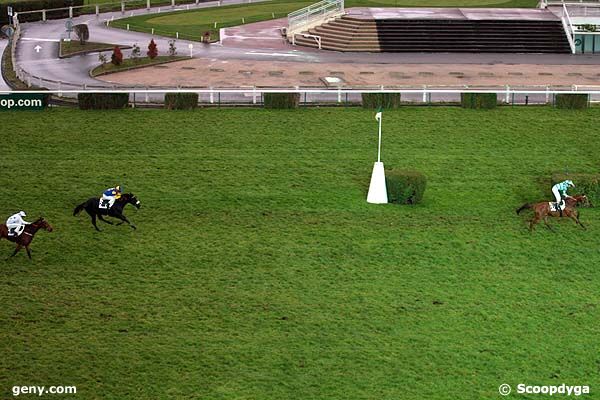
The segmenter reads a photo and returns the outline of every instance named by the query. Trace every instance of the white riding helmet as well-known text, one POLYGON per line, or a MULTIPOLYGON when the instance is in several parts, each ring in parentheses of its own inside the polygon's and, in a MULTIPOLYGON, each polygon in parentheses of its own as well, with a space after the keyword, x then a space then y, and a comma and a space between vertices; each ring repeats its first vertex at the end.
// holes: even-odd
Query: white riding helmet
POLYGON ((575 187, 575 186, 572 180, 567 180, 566 183, 570 186, 575 187))
POLYGON ((22 217, 26 217, 26 213, 24 211, 20 211, 18 214, 22 217))

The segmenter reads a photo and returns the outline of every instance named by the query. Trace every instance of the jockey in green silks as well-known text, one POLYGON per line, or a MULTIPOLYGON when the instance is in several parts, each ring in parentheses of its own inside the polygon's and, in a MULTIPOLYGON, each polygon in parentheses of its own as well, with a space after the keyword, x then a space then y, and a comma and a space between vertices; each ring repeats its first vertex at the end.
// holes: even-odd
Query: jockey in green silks
POLYGON ((567 194, 567 190, 571 187, 575 187, 575 186, 572 180, 565 180, 561 182, 556 184, 552 188, 552 192, 555 197, 556 201, 556 209, 560 212, 562 217, 562 210, 564 210, 565 206, 564 198, 571 197, 567 194))

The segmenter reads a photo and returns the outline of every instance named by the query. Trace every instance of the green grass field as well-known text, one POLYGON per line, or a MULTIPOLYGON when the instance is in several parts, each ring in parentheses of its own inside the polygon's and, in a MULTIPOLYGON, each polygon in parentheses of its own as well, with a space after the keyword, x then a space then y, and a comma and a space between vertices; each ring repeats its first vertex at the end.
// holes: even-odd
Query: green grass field
MULTIPOLYGON (((284 18, 291 12, 317 2, 312 0, 290 1, 275 0, 262 3, 219 7, 189 11, 182 11, 158 15, 148 15, 138 16, 117 20, 111 23, 112 26, 125 29, 128 23, 132 31, 151 32, 154 28, 156 34, 173 37, 179 31, 179 37, 192 40, 199 40, 204 32, 211 31, 214 38, 218 38, 220 28, 242 25, 242 17, 245 23, 251 23, 276 18, 284 18), (217 29, 213 26, 217 21, 217 29)), ((347 8, 354 7, 536 7, 537 0, 379 0, 348 0, 345 4, 347 8)))
POLYGON ((600 108, 580 112, 534 107, 482 111, 445 107, 408 107, 384 113, 383 157, 386 167, 417 169, 429 177, 424 202, 418 206, 368 205, 365 200, 377 141, 374 113, 359 109, 305 109, 279 112, 259 109, 204 109, 193 112, 141 111, 89 112, 55 109, 42 112, 2 112, 0 208, 2 219, 23 208, 32 219, 42 214, 54 225, 54 233, 40 232, 32 244, 33 263, 24 254, 5 262, 14 246, 0 240, 0 391, 8 399, 12 385, 77 385, 77 399, 495 399, 500 383, 591 385, 593 393, 599 390, 600 246, 600 210, 581 209, 585 232, 570 221, 552 221, 558 234, 541 227, 531 234, 514 210, 524 202, 549 198, 548 180, 552 171, 598 172, 600 108), (140 197, 142 208, 125 212, 139 230, 101 224, 102 232, 94 232, 87 215, 70 215, 77 204, 119 182, 140 197))

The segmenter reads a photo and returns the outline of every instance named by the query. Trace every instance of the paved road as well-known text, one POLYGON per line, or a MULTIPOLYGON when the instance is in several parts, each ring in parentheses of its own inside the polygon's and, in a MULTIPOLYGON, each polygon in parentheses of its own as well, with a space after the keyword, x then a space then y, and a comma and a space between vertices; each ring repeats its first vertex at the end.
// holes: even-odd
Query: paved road
MULTIPOLYGON (((276 46, 267 45, 259 40, 251 40, 241 44, 234 41, 228 44, 207 46, 194 42, 194 57, 215 60, 242 60, 281 61, 308 63, 332 63, 425 64, 544 64, 567 65, 600 65, 600 55, 526 54, 396 54, 345 53, 321 51, 296 47, 280 42, 272 41, 276 46)), ((31 75, 48 80, 67 82, 77 88, 81 88, 83 84, 90 86, 110 87, 114 84, 99 81, 88 76, 89 70, 98 64, 98 54, 92 54, 64 59, 58 59, 58 41, 66 35, 64 25, 66 20, 50 20, 46 22, 25 23, 21 25, 22 31, 21 40, 17 52, 17 63, 31 75), (35 49, 36 45, 41 48, 38 53, 35 49)), ((98 18, 94 15, 86 15, 75 18, 74 23, 88 23, 91 41, 128 45, 138 43, 144 52, 153 35, 104 27, 104 21, 123 17, 120 12, 102 13, 98 18)), ((191 41, 177 40, 178 54, 189 54, 188 45, 191 41)), ((154 37, 160 51, 165 52, 168 47, 168 38, 154 37)), ((246 0, 225 0, 224 4, 239 3, 246 0)), ((216 2, 202 3, 200 7, 216 6, 216 2)), ((251 33, 253 23, 241 28, 251 33)), ((282 25, 282 20, 273 20, 273 26, 282 25)), ((52 86, 56 88, 55 84, 42 82, 42 86, 52 86)), ((41 83, 34 78, 32 85, 41 83)), ((62 89, 68 89, 69 85, 62 84, 62 89)), ((144 9, 135 13, 147 13, 144 9)))
MULTIPOLYGON (((60 20, 49 20, 45 22, 21 23, 21 39, 17 48, 17 59, 18 65, 31 75, 48 80, 67 82, 81 87, 82 84, 104 86, 108 84, 89 77, 89 70, 99 64, 98 53, 61 59, 58 58, 58 43, 60 39, 66 37, 65 25, 66 19, 60 20), (38 46, 42 49, 38 52, 34 49, 38 46)), ((86 23, 89 28, 91 41, 123 45, 131 45, 137 42, 144 53, 150 40, 154 38, 161 54, 167 54, 169 38, 158 37, 148 34, 118 29, 108 28, 104 25, 106 20, 122 18, 121 12, 102 13, 97 17, 93 15, 83 15, 73 19, 73 24, 86 23)), ((239 49, 224 48, 218 45, 206 46, 199 43, 183 40, 176 40, 179 55, 186 55, 190 52, 188 46, 191 42, 194 46, 194 57, 234 57, 239 54, 239 49)), ((247 0, 223 0, 221 4, 235 4, 245 2, 247 0)), ((212 7, 216 6, 217 2, 201 3, 197 8, 212 7)), ((146 13, 146 10, 137 10, 137 14, 146 13)), ((151 13, 156 13, 157 9, 151 9, 151 13)), ((126 57, 130 51, 124 51, 126 57)), ((166 11, 164 6, 161 11, 166 11)), ((130 15, 129 11, 126 16, 130 15)))

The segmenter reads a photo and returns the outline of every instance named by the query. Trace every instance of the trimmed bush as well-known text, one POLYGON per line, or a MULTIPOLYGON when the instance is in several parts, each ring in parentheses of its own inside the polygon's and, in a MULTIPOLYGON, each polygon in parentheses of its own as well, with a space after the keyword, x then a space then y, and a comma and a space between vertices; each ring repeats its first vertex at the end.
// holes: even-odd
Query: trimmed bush
POLYGON ((575 194, 586 195, 591 202, 595 204, 600 202, 600 174, 594 174, 574 173, 570 174, 562 173, 554 173, 551 177, 551 184, 548 190, 555 184, 568 179, 572 180, 576 186, 575 188, 570 188, 568 193, 572 195, 575 194))
POLYGON ((129 98, 129 94, 125 93, 78 93, 78 100, 79 108, 83 110, 97 109, 120 109, 125 108, 128 104, 129 98))
POLYGON ((166 109, 185 110, 189 110, 197 108, 198 102, 198 93, 166 93, 164 100, 164 106, 166 109))
POLYGON ((491 109, 497 107, 497 94, 493 93, 461 93, 461 105, 463 108, 478 109, 491 109))
POLYGON ((372 109, 377 109, 380 107, 384 109, 394 109, 399 108, 401 101, 401 97, 400 93, 362 93, 362 104, 363 108, 372 109))
POLYGON ((270 109, 291 109, 298 108, 300 100, 300 93, 265 93, 263 99, 264 107, 270 109))
MULTIPOLYGON (((7 6, 12 5, 15 12, 21 12, 34 10, 51 9, 73 6, 80 6, 84 5, 84 0, 24 0, 22 1, 16 1, 9 3, 0 4, 0 26, 8 23, 7 6)), ((41 13, 36 13, 32 14, 24 14, 18 15, 19 22, 26 22, 39 21, 43 18, 41 13)), ((47 18, 51 19, 68 18, 69 14, 68 10, 57 11, 47 12, 47 18)), ((74 16, 79 15, 79 9, 73 9, 74 16)))
POLYGON ((111 56, 111 63, 116 66, 121 65, 123 61, 123 55, 119 47, 117 46, 115 46, 113 50, 113 54, 111 56))
POLYGON ((151 59, 153 59, 158 56, 158 51, 157 46, 154 41, 152 38, 148 46, 147 56, 151 59))
POLYGON ((421 202, 426 188, 426 177, 421 173, 416 171, 392 170, 394 169, 386 171, 386 183, 388 198, 389 203, 403 204, 416 204, 421 202))
POLYGON ((555 97, 555 107, 562 109, 584 109, 588 108, 588 94, 557 94, 555 97))

